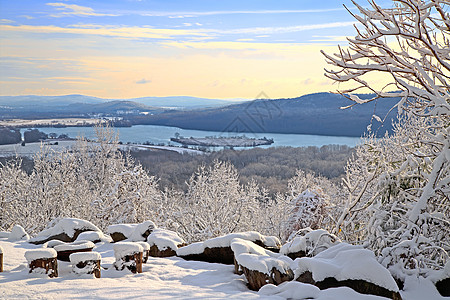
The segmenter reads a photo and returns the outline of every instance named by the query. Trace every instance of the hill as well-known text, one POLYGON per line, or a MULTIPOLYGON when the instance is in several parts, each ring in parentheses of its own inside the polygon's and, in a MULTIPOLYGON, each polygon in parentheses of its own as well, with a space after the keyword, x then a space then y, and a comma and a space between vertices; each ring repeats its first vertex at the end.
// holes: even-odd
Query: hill
MULTIPOLYGON (((187 111, 168 111, 157 115, 137 116, 130 121, 134 124, 143 124, 173 126, 187 129, 221 131, 226 132, 257 132, 309 134, 318 135, 347 136, 361 136, 366 130, 368 125, 372 123, 372 129, 380 135, 392 129, 391 121, 396 117, 396 110, 387 115, 399 99, 384 99, 364 105, 357 105, 347 109, 339 109, 354 103, 342 96, 329 93, 317 93, 289 99, 260 99, 249 102, 231 105, 225 107, 202 109, 187 111), (382 118, 387 117, 383 125, 372 117, 375 114, 382 118)), ((370 97, 362 95, 363 98, 370 97)))

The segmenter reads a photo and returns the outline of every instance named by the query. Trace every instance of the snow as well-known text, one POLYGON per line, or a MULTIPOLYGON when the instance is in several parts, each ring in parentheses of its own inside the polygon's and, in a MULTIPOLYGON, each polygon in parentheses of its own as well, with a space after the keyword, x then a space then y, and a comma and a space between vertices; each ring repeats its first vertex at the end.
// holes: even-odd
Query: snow
POLYGON ((65 243, 58 245, 54 246, 53 249, 54 249, 58 252, 65 251, 70 251, 84 249, 92 249, 96 246, 95 245, 94 243, 90 241, 80 240, 81 241, 77 241, 70 243, 65 243))
POLYGON ((132 236, 126 236, 132 241, 145 241, 145 237, 143 236, 146 231, 148 231, 151 233, 156 227, 156 225, 151 221, 145 221, 145 222, 138 224, 137 225, 131 235, 132 236))
POLYGON ((29 235, 28 235, 23 227, 19 225, 15 225, 12 229, 12 230, 8 238, 8 240, 13 242, 16 241, 23 240, 27 240, 29 239, 29 235))
POLYGON ((126 237, 130 237, 133 232, 137 225, 138 224, 116 224, 108 226, 107 231, 108 234, 111 234, 116 232, 121 233, 126 237))
POLYGON ((4 231, 0 231, 0 238, 8 238, 10 234, 10 232, 4 231))
POLYGON ((53 248, 58 245, 65 244, 65 242, 58 240, 51 240, 43 244, 43 247, 49 248, 53 248))
POLYGON ((307 232, 304 236, 297 236, 292 240, 281 247, 280 252, 282 254, 287 255, 290 253, 295 253, 300 251, 304 251, 307 256, 314 256, 326 249, 340 242, 338 238, 333 235, 322 229, 312 230, 308 228, 304 230, 307 232))
POLYGON ((169 230, 161 229, 157 228, 152 231, 152 233, 148 236, 147 241, 150 246, 156 245, 159 250, 162 251, 167 249, 170 248, 173 250, 177 250, 178 249, 178 245, 185 243, 183 239, 179 237, 177 233, 169 230))
POLYGON ((273 236, 264 236, 257 232, 253 231, 248 231, 250 232, 233 233, 218 237, 207 240, 203 242, 194 243, 184 247, 179 248, 177 251, 177 255, 184 256, 195 254, 199 254, 203 252, 205 248, 226 247, 230 247, 232 241, 237 238, 250 241, 256 241, 258 240, 268 247, 279 247, 281 243, 280 243, 279 239, 273 236))
POLYGON ((307 271, 311 271, 314 281, 321 281, 328 277, 333 277, 340 281, 351 279, 356 280, 361 279, 385 288, 391 291, 398 291, 397 285, 388 270, 378 263, 373 252, 358 246, 350 245, 346 243, 340 243, 320 253, 312 258, 298 258, 293 262, 298 266, 295 270, 295 278, 307 271))
POLYGON ((121 233, 129 240, 134 242, 139 241, 145 241, 145 237, 143 235, 148 229, 151 233, 157 226, 151 221, 147 221, 137 224, 116 224, 108 226, 107 231, 108 234, 112 234, 116 232, 121 233))
POLYGON ((3 252, 3 248, 1 246, 0 248, 0 254, 4 253, 3 252))
POLYGON ((93 231, 100 231, 100 229, 88 221, 74 218, 65 218, 57 221, 53 226, 38 233, 36 237, 30 239, 30 242, 36 242, 44 240, 52 236, 57 235, 62 233, 66 233, 70 237, 74 236, 76 230, 93 231))
MULTIPOLYGON (((247 287, 244 276, 233 274, 234 266, 196 261, 185 261, 179 257, 159 258, 150 257, 147 264, 143 264, 143 273, 139 274, 115 270, 112 266, 114 259, 113 244, 107 243, 99 243, 96 248, 102 258, 102 278, 96 279, 81 277, 72 273, 71 263, 58 262, 58 269, 59 277, 55 278, 30 276, 24 255, 25 252, 34 249, 41 249, 41 247, 23 241, 9 242, 4 238, 0 238, 0 245, 3 249, 4 257, 4 272, 0 273, 0 299, 99 299, 103 300, 116 299, 249 299, 280 300, 289 298, 296 299, 304 299, 308 296, 315 300, 334 300, 338 299, 355 300, 381 300, 385 298, 369 295, 363 295, 344 287, 327 289, 321 291, 311 285, 307 285, 297 282, 287 282, 276 286, 269 284, 261 288, 259 292, 250 291, 247 287)), ((407 300, 440 300, 449 299, 440 296, 428 279, 405 281, 405 292, 401 291, 402 299, 407 300)))
MULTIPOLYGON (((332 288, 324 290, 321 290, 313 285, 293 281, 285 282, 277 286, 270 284, 264 285, 258 292, 259 295, 270 297, 270 299, 278 300, 279 299, 303 299, 326 300, 381 300, 386 298, 372 295, 360 294, 347 287, 332 288)), ((411 300, 410 298, 405 300, 411 300)))
POLYGON ((286 273, 286 271, 291 269, 290 265, 293 261, 289 257, 283 256, 277 253, 272 252, 261 247, 257 245, 250 241, 245 240, 238 238, 232 240, 231 247, 234 253, 237 263, 242 266, 250 270, 258 271, 262 273, 269 274, 274 267, 282 273, 286 273))
POLYGON ((145 251, 150 250, 150 246, 149 243, 145 242, 135 242, 138 244, 142 246, 144 252, 145 251))
POLYGON ((114 244, 113 248, 114 250, 114 254, 117 261, 122 259, 122 258, 126 256, 133 255, 136 253, 143 252, 143 247, 137 243, 131 242, 119 242, 114 244))
POLYGON ((56 258, 57 254, 57 253, 54 249, 48 248, 41 248, 43 249, 38 249, 30 250, 26 251, 24 255, 28 263, 30 263, 35 260, 40 259, 56 258))
POLYGON ((436 271, 432 271, 428 278, 433 282, 435 283, 442 280, 449 278, 450 278, 450 259, 446 264, 443 269, 436 271))
POLYGON ((85 231, 87 232, 83 232, 78 235, 77 240, 85 240, 93 242, 97 241, 110 242, 113 240, 108 236, 106 236, 100 231, 85 231))
POLYGON ((204 242, 196 242, 183 247, 178 248, 176 251, 177 255, 180 256, 186 256, 194 254, 199 254, 203 253, 205 249, 204 242))
POLYGON ((218 237, 210 239, 204 242, 205 247, 211 248, 218 247, 230 247, 232 239, 238 238, 250 241, 255 241, 259 240, 265 245, 269 247, 276 247, 281 244, 278 238, 271 236, 264 236, 259 233, 255 231, 249 231, 247 232, 233 233, 218 237))
POLYGON ((69 256, 70 262, 73 264, 77 264, 80 262, 84 262, 92 260, 101 260, 101 256, 100 253, 96 252, 77 252, 79 253, 74 253, 69 256))

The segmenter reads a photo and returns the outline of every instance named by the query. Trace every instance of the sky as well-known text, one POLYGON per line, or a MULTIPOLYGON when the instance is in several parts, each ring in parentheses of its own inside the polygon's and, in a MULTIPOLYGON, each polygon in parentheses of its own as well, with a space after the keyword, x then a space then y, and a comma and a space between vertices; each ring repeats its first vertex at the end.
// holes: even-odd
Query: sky
MULTIPOLYGON (((190 96, 221 99, 232 98, 255 99, 262 93, 271 98, 297 97, 308 93, 335 91, 337 86, 323 76, 326 63, 320 50, 335 53, 338 45, 346 45, 345 37, 355 37, 354 19, 344 7, 355 10, 350 0, 233 0, 220 1, 210 0, 175 1, 161 0, 101 0, 97 1, 71 0, 67 1, 49 0, 0 0, 0 95, 53 95, 80 94, 105 98, 129 98, 151 96, 190 96)), ((391 1, 376 1, 382 5, 391 1)))

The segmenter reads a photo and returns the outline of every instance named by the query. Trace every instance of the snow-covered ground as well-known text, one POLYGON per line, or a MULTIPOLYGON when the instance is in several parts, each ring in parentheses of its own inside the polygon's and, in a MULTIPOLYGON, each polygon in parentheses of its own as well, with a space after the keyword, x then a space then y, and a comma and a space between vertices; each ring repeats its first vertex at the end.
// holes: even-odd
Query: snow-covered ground
MULTIPOLYGON (((367 300, 386 299, 375 296, 359 294, 348 288, 335 288, 322 291, 313 286, 295 282, 284 283, 277 287, 272 285, 266 285, 258 292, 249 291, 246 285, 244 275, 233 274, 234 266, 203 262, 187 261, 177 257, 167 258, 149 258, 148 262, 143 266, 143 274, 133 274, 128 271, 117 271, 111 267, 114 261, 113 244, 107 243, 98 243, 94 250, 100 253, 102 257, 102 278, 81 277, 71 273, 71 263, 58 261, 59 278, 51 278, 36 274, 29 274, 26 260, 24 255, 27 250, 43 248, 24 241, 10 242, 5 238, 0 238, 0 246, 3 250, 4 256, 4 272, 0 274, 0 299, 284 299, 351 300, 362 299, 367 300)), ((403 300, 420 300, 449 299, 440 296, 429 281, 408 279, 406 283, 406 289, 402 294, 403 300)))

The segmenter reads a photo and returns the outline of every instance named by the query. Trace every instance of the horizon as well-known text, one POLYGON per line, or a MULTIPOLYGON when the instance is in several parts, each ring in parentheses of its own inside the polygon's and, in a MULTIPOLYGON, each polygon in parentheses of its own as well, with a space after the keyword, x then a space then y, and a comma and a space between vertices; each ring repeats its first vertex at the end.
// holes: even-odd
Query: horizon
MULTIPOLYGON (((332 82, 323 76, 325 59, 319 51, 335 52, 338 44, 346 46, 346 38, 354 35, 354 20, 342 4, 353 10, 351 0, 333 1, 318 1, 306 0, 301 3, 288 1, 229 1, 222 3, 201 0, 189 2, 177 1, 169 3, 158 0, 95 1, 77 0, 58 2, 36 1, 0 1, 0 67, 1 96, 31 95, 50 96, 78 94, 101 98, 127 99, 143 97, 170 97, 185 96, 215 99, 255 99, 262 91, 272 99, 293 98, 312 93, 333 91, 332 82)), ((382 5, 388 1, 379 1, 382 5)))

